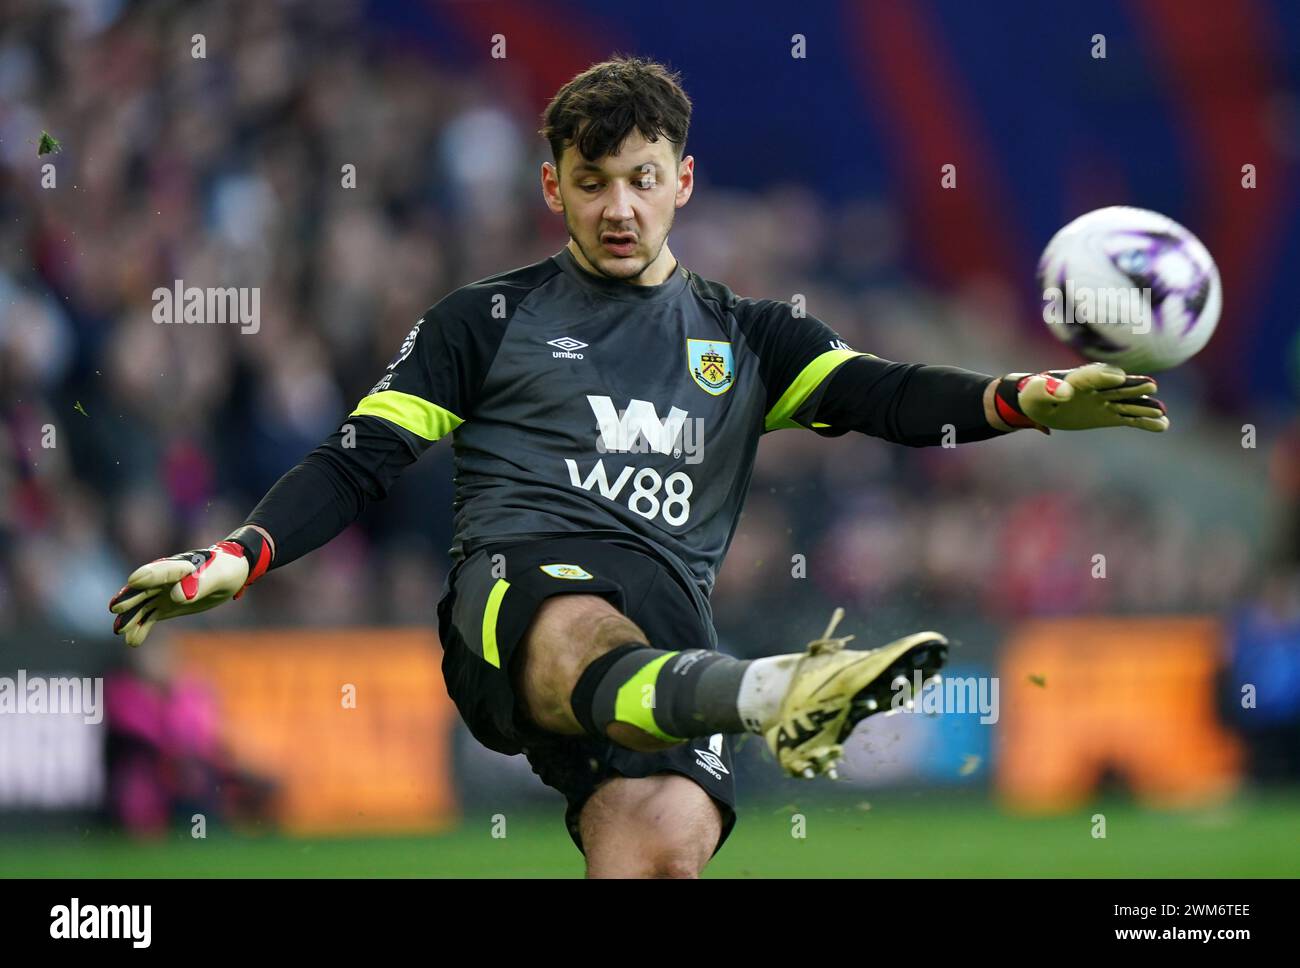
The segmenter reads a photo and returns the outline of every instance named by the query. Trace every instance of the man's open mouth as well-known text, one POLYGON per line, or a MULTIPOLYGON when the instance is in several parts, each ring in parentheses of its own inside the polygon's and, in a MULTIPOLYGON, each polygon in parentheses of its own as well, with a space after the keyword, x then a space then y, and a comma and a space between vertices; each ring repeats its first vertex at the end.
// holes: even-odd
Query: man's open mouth
POLYGON ((603 233, 601 237, 601 242, 604 247, 616 255, 623 256, 629 255, 635 250, 637 243, 637 236, 633 233, 603 233))

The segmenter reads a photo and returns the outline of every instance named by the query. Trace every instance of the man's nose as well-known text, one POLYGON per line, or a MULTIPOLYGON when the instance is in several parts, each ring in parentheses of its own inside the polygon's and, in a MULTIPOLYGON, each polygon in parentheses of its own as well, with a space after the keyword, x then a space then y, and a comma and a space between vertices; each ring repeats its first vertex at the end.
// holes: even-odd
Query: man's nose
POLYGON ((624 182, 620 180, 613 183, 604 212, 604 217, 607 222, 614 224, 630 221, 633 217, 634 213, 632 205, 632 188, 624 182))

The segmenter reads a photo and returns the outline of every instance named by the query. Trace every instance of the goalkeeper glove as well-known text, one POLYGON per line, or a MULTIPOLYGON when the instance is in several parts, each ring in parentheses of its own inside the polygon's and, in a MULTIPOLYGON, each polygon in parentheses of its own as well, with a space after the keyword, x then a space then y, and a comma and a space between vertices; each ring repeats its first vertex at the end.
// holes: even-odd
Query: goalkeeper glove
POLYGON ((125 636, 128 645, 136 647, 142 644, 157 621, 204 611, 243 594, 244 589, 263 575, 269 567, 273 556, 271 545, 257 529, 246 525, 208 548, 184 552, 143 565, 130 574, 126 584, 109 603, 109 610, 116 615, 114 632, 125 636))
POLYGON ((1002 378, 996 386, 994 403, 998 417, 1012 429, 1033 427, 1047 434, 1051 429, 1080 430, 1107 427, 1129 426, 1153 432, 1162 432, 1169 427, 1165 404, 1147 395, 1158 388, 1150 376, 1127 375, 1124 370, 1106 363, 1093 363, 1067 370, 1055 370, 1032 374, 1016 373, 1002 378))

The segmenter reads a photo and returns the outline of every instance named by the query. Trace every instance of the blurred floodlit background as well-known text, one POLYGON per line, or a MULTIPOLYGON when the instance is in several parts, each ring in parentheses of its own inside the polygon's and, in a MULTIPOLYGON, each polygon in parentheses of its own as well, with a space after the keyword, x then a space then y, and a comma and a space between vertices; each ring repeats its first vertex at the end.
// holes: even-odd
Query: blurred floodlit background
MULTIPOLYGON (((951 450, 911 450, 853 435, 832 441, 788 430, 765 437, 745 516, 713 596, 723 647, 740 657, 794 650, 819 632, 836 604, 863 646, 923 627, 954 638, 953 674, 1000 677, 1000 721, 957 716, 875 719, 854 738, 845 784, 814 789, 781 780, 756 741, 740 750, 741 823, 726 870, 763 872, 758 841, 785 803, 833 816, 858 874, 889 872, 898 842, 932 872, 999 872, 1036 817, 1088 818, 1105 802, 1163 830, 1158 810, 1203 811, 1185 836, 1217 836, 1225 872, 1300 872, 1300 861, 1265 835, 1271 817, 1294 832, 1300 760, 1300 321, 1291 269, 1300 259, 1300 6, 1269 0, 1213 6, 1120 0, 1059 8, 1030 1, 685 5, 668 17, 593 2, 150 2, 9 0, 0 14, 0 676, 105 676, 106 720, 0 712, 0 873, 170 871, 157 843, 195 844, 194 817, 240 841, 250 831, 293 837, 436 834, 409 873, 484 873, 489 815, 539 816, 531 853, 491 861, 500 872, 577 869, 560 824, 561 799, 513 761, 476 747, 441 690, 434 614, 451 542, 451 447, 443 442, 334 543, 264 580, 238 604, 158 629, 138 654, 113 639, 106 603, 136 564, 226 535, 282 473, 338 426, 424 310, 454 287, 555 253, 566 236, 540 202, 538 114, 559 83, 615 51, 653 55, 681 71, 696 109, 689 147, 700 180, 671 237, 682 263, 744 295, 791 299, 797 292, 854 347, 892 359, 954 364, 994 374, 1076 363, 1039 321, 1033 272, 1040 247, 1064 221, 1117 202, 1161 210, 1194 230, 1218 258, 1226 295, 1219 333, 1199 358, 1160 380, 1174 423, 1171 433, 1026 434, 951 450), (260 330, 154 324, 151 293, 176 281, 260 289, 260 330), (948 828, 989 845, 952 861, 924 846, 948 828), (114 852, 97 846, 108 830, 136 837, 114 852), (43 129, 62 141, 61 153, 37 157, 43 129), (940 190, 941 165, 957 165, 958 190, 940 190), (356 709, 340 707, 343 685, 356 686, 356 709), (42 188, 42 164, 54 163, 57 187, 42 188)), ((1090 855, 1087 821, 1050 828, 1054 868, 1005 869, 1064 874, 1126 870, 1090 855)), ((372 871, 288 855, 271 873, 372 871)), ((1167 869, 1195 874, 1198 854, 1170 832, 1167 869)), ((189 853, 183 871, 217 870, 213 860, 189 853)), ((817 860, 792 858, 783 872, 817 872, 817 860)))

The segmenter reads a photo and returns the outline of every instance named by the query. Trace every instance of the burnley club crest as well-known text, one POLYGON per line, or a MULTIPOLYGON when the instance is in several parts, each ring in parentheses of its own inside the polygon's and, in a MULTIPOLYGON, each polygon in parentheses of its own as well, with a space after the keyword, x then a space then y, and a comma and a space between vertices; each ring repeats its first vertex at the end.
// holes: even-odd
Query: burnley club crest
POLYGON ((721 395, 731 388, 734 378, 734 370, 731 344, 726 342, 698 339, 688 339, 687 344, 689 369, 693 378, 698 385, 707 392, 714 395, 721 395))

